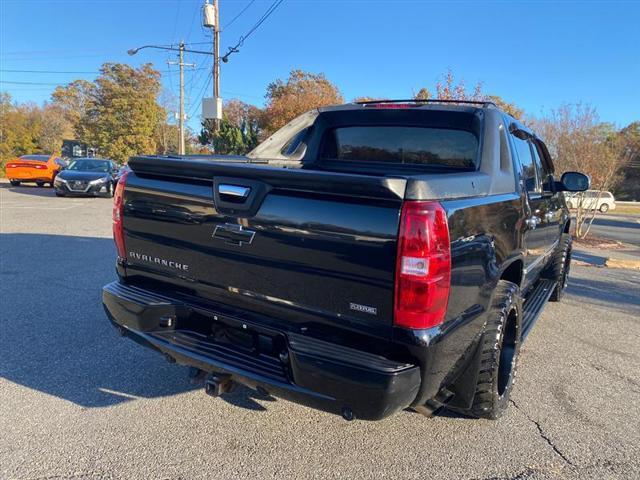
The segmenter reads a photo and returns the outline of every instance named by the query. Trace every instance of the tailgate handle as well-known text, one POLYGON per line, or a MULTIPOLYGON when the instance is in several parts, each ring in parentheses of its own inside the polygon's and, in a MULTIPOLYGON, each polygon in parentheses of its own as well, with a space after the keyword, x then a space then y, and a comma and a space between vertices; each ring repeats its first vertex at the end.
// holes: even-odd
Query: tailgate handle
POLYGON ((251 188, 243 186, 232 185, 228 184, 218 184, 218 191, 220 195, 224 195, 231 196, 239 198, 246 198, 250 194, 251 188))

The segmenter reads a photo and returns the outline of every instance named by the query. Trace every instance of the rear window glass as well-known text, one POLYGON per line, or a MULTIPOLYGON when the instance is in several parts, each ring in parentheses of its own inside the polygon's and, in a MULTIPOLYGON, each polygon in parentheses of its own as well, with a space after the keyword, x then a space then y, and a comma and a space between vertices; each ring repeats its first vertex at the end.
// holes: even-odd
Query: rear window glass
POLYGON ((50 157, 46 155, 24 155, 19 158, 23 160, 28 160, 46 162, 48 161, 50 157))
POLYGON ((346 126, 329 130, 325 135, 321 151, 321 159, 360 162, 370 162, 419 165, 436 165, 456 168, 475 169, 478 146, 478 141, 475 135, 469 131, 426 127, 396 126, 346 126))

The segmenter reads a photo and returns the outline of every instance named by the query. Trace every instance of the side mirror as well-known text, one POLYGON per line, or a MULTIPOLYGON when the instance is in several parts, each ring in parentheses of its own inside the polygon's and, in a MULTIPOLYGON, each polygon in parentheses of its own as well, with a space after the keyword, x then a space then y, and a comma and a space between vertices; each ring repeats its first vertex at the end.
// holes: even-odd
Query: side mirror
POLYGON ((565 172, 561 178, 560 185, 562 191, 576 192, 580 192, 588 190, 590 186, 590 180, 589 176, 579 172, 565 172))

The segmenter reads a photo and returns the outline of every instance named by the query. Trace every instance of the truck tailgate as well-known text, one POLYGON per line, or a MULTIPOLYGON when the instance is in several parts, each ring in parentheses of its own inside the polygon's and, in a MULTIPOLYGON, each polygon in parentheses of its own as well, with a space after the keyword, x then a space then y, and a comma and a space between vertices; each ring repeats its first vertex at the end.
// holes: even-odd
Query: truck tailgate
POLYGON ((132 283, 155 279, 192 293, 200 298, 242 310, 265 313, 296 328, 309 324, 324 324, 381 337, 389 337, 392 324, 397 231, 406 181, 402 179, 187 159, 165 159, 138 157, 129 161, 133 171, 128 175, 125 193, 123 222, 127 255, 125 276, 132 283))

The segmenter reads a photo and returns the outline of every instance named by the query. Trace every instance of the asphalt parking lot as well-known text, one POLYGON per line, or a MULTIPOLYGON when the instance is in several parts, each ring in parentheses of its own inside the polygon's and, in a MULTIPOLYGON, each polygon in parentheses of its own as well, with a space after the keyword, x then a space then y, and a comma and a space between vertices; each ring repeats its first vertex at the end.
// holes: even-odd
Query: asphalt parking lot
POLYGON ((3 181, 0 187, 0 433, 0 479, 115 478, 119 479, 266 478, 392 478, 439 479, 640 478, 640 272, 575 266, 567 298, 560 304, 549 304, 523 348, 513 402, 506 416, 496 422, 468 419, 446 413, 431 419, 407 411, 381 422, 347 422, 338 417, 241 389, 223 399, 212 399, 188 382, 186 368, 167 363, 161 356, 118 337, 105 318, 101 304, 101 286, 114 278, 114 249, 111 238, 111 199, 55 198, 52 190, 32 187, 11 188, 3 181))

